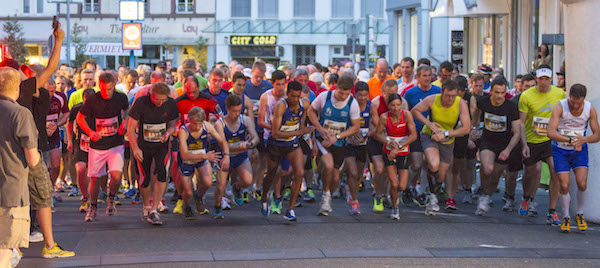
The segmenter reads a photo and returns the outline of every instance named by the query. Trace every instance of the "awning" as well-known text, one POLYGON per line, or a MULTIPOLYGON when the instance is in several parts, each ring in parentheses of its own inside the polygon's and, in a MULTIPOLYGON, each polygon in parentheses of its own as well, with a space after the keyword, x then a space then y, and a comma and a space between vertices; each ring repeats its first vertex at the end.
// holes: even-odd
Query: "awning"
POLYGON ((471 17, 493 15, 506 15, 510 13, 510 0, 438 0, 432 11, 430 13, 430 17, 471 17))

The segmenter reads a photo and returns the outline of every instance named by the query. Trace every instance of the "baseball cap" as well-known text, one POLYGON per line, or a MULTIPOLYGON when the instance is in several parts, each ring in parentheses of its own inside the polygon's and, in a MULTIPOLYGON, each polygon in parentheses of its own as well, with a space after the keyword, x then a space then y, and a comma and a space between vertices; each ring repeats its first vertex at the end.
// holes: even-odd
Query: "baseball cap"
POLYGON ((545 76, 551 78, 553 73, 551 69, 547 68, 541 68, 536 70, 536 77, 539 78, 545 76))
POLYGON ((250 68, 245 68, 243 69, 243 73, 246 77, 250 77, 248 78, 252 77, 252 73, 250 68))
POLYGON ((478 71, 479 73, 484 75, 488 75, 492 73, 492 69, 488 66, 487 65, 483 65, 482 67, 478 69, 478 71))
POLYGON ((370 76, 368 71, 364 70, 359 71, 359 72, 357 76, 359 81, 368 82, 370 80, 370 76))

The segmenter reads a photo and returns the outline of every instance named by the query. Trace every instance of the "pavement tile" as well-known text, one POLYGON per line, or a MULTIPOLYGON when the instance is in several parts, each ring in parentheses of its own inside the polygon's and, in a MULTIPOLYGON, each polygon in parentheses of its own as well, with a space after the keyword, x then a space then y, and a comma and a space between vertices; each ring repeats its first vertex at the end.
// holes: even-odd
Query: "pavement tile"
POLYGON ((423 248, 340 248, 338 249, 323 249, 322 251, 324 255, 328 258, 343 258, 366 257, 433 257, 433 255, 427 250, 423 248))
POLYGON ((150 253, 129 254, 117 255, 105 255, 101 256, 101 265, 115 265, 128 264, 147 263, 170 262, 182 262, 205 261, 212 261, 214 260, 210 251, 201 251, 193 252, 189 252, 164 252, 150 253))
POLYGON ((600 259, 600 255, 598 250, 578 249, 573 249, 551 248, 543 248, 539 249, 531 249, 544 258, 563 258, 584 259, 600 259))
POLYGON ((275 249, 253 250, 242 250, 220 251, 213 251, 214 260, 219 261, 244 260, 262 260, 285 259, 294 259, 317 258, 325 258, 324 254, 318 249, 315 248, 311 249, 275 249))
POLYGON ((536 258, 541 257, 534 251, 529 249, 515 248, 427 248, 432 255, 436 257, 464 257, 473 258, 496 257, 525 258, 536 258))
POLYGON ((38 258, 23 258, 20 263, 18 267, 75 267, 92 266, 96 266, 101 265, 101 256, 75 256, 75 257, 59 259, 44 259, 40 257, 38 258))

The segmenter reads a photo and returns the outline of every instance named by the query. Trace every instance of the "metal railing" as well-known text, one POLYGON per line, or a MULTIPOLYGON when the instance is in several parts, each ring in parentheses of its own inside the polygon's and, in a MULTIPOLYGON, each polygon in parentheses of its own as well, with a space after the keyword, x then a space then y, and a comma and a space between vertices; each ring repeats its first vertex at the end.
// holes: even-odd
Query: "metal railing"
MULTIPOLYGON (((332 20, 326 21, 304 20, 292 20, 288 21, 274 20, 266 20, 233 19, 229 20, 217 20, 203 30, 204 32, 213 33, 251 34, 255 33, 266 34, 346 34, 349 25, 353 24, 357 24, 358 34, 364 34, 365 30, 365 20, 363 19, 357 21, 349 20, 332 20)), ((375 19, 374 30, 376 34, 389 34, 391 27, 387 21, 382 19, 375 19)))

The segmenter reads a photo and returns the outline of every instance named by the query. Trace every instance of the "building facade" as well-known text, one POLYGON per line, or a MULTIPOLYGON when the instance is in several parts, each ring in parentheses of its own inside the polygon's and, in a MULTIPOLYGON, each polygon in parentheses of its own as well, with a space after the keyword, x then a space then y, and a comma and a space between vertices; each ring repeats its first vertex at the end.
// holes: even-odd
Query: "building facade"
MULTIPOLYGON (((153 66, 162 60, 172 60, 174 67, 181 63, 186 58, 192 57, 205 62, 210 52, 205 49, 197 49, 199 42, 209 46, 214 42, 214 36, 201 31, 213 23, 215 11, 215 1, 183 0, 145 0, 145 19, 142 23, 142 36, 143 50, 135 51, 136 59, 135 64, 148 64, 153 66)), ((86 54, 96 59, 98 64, 104 68, 115 68, 121 65, 129 65, 129 52, 121 49, 122 36, 121 31, 123 21, 119 21, 119 0, 71 0, 70 11, 70 35, 73 36, 73 28, 76 27, 82 40, 82 44, 86 45, 86 54)), ((9 16, 17 19, 23 26, 23 31, 29 51, 29 62, 46 62, 48 55, 48 39, 51 32, 51 19, 56 15, 66 33, 67 23, 66 18, 67 4, 47 3, 54 1, 38 0, 20 0, 16 1, 0 0, 0 5, 7 7, 0 10, 0 17, 5 18, 9 16)), ((66 38, 60 61, 66 62, 66 38)), ((71 47, 71 60, 74 60, 74 49, 71 47)))
POLYGON ((216 14, 214 24, 204 30, 215 35, 215 48, 208 47, 215 50, 215 58, 210 60, 227 62, 233 59, 248 66, 258 57, 276 65, 291 63, 295 65, 317 62, 325 65, 337 62, 343 63, 355 60, 364 65, 365 40, 369 39, 369 52, 372 58, 385 57, 389 54, 389 25, 385 11, 387 3, 383 0, 225 0, 216 2, 216 14), (352 28, 356 29, 355 53, 364 56, 354 57, 348 37, 352 28), (370 31, 366 28, 367 20, 370 25, 370 31), (370 21, 366 16, 371 15, 370 21), (370 33, 368 39, 366 32, 370 33))

